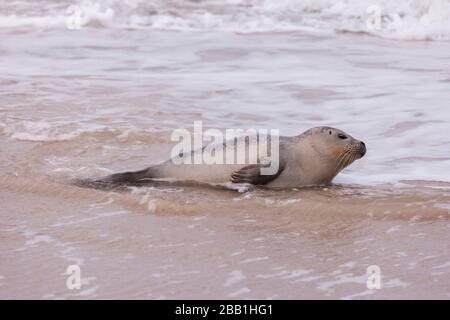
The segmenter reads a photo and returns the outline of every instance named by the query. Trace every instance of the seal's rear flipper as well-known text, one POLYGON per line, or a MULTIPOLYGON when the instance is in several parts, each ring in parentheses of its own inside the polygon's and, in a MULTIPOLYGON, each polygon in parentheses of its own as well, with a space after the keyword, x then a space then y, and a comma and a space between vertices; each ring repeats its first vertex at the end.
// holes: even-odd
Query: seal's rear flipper
POLYGON ((113 174, 106 177, 100 179, 100 181, 108 183, 119 184, 123 184, 134 183, 139 182, 139 180, 147 178, 151 178, 150 170, 148 169, 143 169, 145 170, 136 171, 132 171, 113 174))
POLYGON ((149 168, 143 170, 131 172, 126 172, 113 174, 102 178, 94 179, 79 179, 74 181, 74 184, 80 187, 92 188, 105 189, 114 189, 121 186, 132 185, 140 184, 143 179, 151 178, 150 170, 149 168))
POLYGON ((76 186, 83 188, 90 188, 106 190, 116 189, 117 185, 103 181, 100 179, 92 179, 86 178, 88 179, 78 179, 72 180, 72 183, 76 186))

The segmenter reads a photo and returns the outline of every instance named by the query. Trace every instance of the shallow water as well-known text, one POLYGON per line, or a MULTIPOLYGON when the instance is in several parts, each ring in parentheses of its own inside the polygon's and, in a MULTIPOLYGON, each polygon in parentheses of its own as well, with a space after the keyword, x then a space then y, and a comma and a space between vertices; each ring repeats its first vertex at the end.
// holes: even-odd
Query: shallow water
POLYGON ((358 34, 334 34, 301 30, 243 33, 220 30, 183 31, 87 26, 77 30, 53 27, 35 29, 26 26, 0 28, 0 201, 0 298, 9 298, 315 298, 369 299, 374 298, 449 298, 450 159, 448 129, 450 121, 450 41, 396 41, 358 34), (98 176, 129 169, 140 169, 163 160, 170 156, 172 129, 192 128, 194 120, 202 120, 206 128, 279 128, 282 135, 296 135, 312 126, 329 125, 340 128, 367 143, 369 153, 339 175, 334 186, 286 190, 251 189, 246 192, 189 183, 159 182, 144 186, 105 191, 80 188, 72 184, 73 179, 98 176), (82 290, 67 290, 65 269, 75 263, 82 269, 82 290), (377 264, 381 270, 381 290, 368 290, 366 268, 377 264))

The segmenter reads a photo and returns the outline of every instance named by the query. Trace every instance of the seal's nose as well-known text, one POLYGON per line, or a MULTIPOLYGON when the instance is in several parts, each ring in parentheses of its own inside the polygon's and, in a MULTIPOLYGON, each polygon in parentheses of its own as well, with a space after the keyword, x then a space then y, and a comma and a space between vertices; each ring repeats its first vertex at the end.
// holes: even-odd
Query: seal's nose
POLYGON ((365 143, 361 141, 360 144, 361 145, 360 148, 361 157, 363 157, 366 153, 366 147, 365 143))

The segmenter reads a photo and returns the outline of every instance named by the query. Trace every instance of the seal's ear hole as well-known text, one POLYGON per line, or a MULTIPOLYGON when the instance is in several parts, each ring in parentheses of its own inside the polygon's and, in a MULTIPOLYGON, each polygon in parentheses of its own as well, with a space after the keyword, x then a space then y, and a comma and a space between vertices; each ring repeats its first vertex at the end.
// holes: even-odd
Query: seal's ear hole
POLYGON ((331 129, 330 131, 329 129, 329 135, 333 134, 332 133, 331 129))

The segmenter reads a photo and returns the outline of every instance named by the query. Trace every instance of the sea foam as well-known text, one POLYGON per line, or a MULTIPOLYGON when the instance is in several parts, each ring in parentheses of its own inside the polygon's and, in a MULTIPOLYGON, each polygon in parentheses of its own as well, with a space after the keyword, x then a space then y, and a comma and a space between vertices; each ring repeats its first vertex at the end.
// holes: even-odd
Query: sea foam
POLYGON ((0 7, 0 28, 12 28, 27 27, 32 29, 49 28, 81 28, 94 27, 188 31, 227 31, 245 33, 306 30, 320 32, 344 32, 369 34, 390 39, 415 40, 450 40, 450 0, 401 0, 397 1, 381 0, 258 0, 196 1, 152 1, 136 0, 124 2, 117 0, 83 0, 75 1, 69 6, 53 0, 46 0, 48 5, 12 1, 7 8, 0 7))

